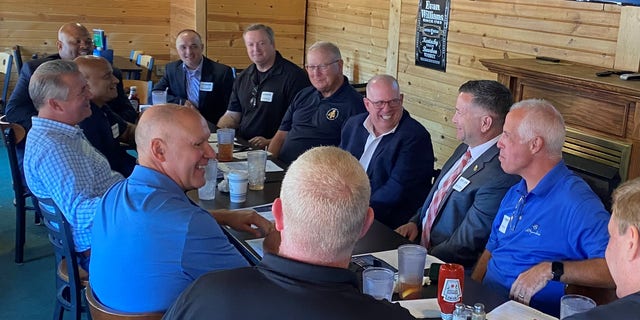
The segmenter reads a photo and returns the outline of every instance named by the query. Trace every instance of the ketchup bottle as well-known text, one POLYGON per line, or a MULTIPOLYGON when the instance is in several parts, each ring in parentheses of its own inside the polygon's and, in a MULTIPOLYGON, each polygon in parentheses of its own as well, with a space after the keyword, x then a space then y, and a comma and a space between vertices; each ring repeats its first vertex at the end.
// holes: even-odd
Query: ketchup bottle
POLYGON ((445 320, 451 320, 454 312, 456 303, 462 302, 462 298, 464 281, 464 269, 462 265, 448 263, 440 266, 438 285, 438 294, 437 298, 441 311, 441 318, 445 320))

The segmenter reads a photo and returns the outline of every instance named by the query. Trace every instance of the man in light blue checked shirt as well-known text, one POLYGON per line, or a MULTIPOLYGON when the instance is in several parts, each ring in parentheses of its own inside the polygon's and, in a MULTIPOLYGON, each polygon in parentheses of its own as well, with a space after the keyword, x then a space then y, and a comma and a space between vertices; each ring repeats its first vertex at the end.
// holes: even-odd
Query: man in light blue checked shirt
POLYGON ((91 243, 91 229, 97 203, 110 186, 124 177, 111 170, 107 159, 90 144, 77 124, 91 115, 90 102, 91 94, 87 83, 74 62, 63 60, 55 60, 44 63, 35 70, 29 85, 29 93, 38 111, 38 116, 32 118, 32 127, 27 136, 24 164, 25 176, 28 185, 34 195, 39 198, 50 198, 55 202, 71 225, 75 246, 80 265, 88 271, 91 243))

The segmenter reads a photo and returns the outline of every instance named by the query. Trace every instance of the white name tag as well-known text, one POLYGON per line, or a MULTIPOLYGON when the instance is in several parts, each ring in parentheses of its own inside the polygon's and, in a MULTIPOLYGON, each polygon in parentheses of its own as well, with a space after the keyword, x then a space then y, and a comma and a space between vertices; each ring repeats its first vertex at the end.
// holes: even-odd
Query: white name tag
POLYGON ((260 101, 263 102, 272 102, 273 94, 273 92, 262 91, 260 101))
POLYGON ((499 228, 499 232, 503 233, 503 235, 506 231, 511 219, 511 217, 507 216, 503 216, 503 219, 501 224, 499 228))
POLYGON ((214 84, 211 82, 200 82, 200 91, 210 92, 213 90, 214 84))
POLYGON ((111 126, 112 134, 114 139, 116 139, 119 135, 119 128, 118 124, 115 124, 111 126))
POLYGON ((470 183, 470 181, 466 178, 461 176, 456 182, 453 187, 454 190, 459 192, 465 189, 470 183))

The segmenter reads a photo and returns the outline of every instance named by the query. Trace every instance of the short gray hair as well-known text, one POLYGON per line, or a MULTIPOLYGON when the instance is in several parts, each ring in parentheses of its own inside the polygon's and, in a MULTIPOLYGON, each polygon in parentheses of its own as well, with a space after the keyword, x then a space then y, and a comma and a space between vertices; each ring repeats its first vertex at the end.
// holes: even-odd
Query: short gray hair
POLYGON ((29 87, 29 94, 36 109, 39 110, 46 103, 48 99, 53 99, 66 100, 69 92, 69 87, 63 80, 63 76, 70 74, 80 74, 76 62, 65 60, 54 60, 43 63, 36 69, 30 80, 29 87))
POLYGON ((275 46, 275 37, 274 32, 272 28, 263 24, 253 24, 249 26, 248 26, 243 33, 243 37, 247 32, 252 31, 256 31, 261 30, 265 32, 271 43, 271 44, 275 46))
POLYGON ((368 177, 357 159, 347 152, 335 147, 317 147, 307 151, 291 164, 282 183, 281 194, 283 217, 288 241, 296 246, 298 251, 305 252, 319 260, 329 262, 350 257, 351 253, 363 227, 368 210, 371 190, 368 177))
POLYGON ((562 157, 562 149, 564 144, 566 132, 564 121, 562 116, 552 104, 545 100, 539 99, 529 99, 515 103, 510 110, 522 109, 526 112, 518 129, 518 134, 523 141, 529 141, 537 136, 541 137, 544 141, 545 148, 548 154, 553 157, 562 157))
POLYGON ((320 49, 328 52, 332 54, 333 58, 331 59, 334 60, 342 59, 340 49, 334 44, 330 42, 326 41, 318 41, 309 47, 308 52, 314 51, 320 49))

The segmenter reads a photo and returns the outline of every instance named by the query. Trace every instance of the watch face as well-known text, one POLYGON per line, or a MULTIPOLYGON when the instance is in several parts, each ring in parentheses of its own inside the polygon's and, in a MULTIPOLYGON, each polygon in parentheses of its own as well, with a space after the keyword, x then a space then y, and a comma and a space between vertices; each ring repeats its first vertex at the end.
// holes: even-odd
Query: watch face
POLYGON ((559 262, 555 261, 557 262, 552 262, 552 268, 553 280, 555 281, 559 281, 561 276, 563 275, 564 270, 563 266, 564 267, 562 262, 559 262))

